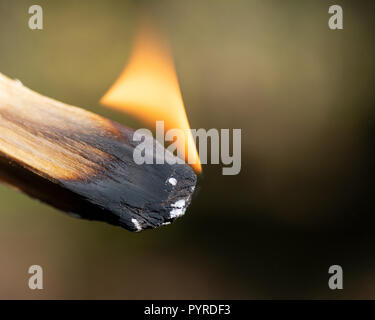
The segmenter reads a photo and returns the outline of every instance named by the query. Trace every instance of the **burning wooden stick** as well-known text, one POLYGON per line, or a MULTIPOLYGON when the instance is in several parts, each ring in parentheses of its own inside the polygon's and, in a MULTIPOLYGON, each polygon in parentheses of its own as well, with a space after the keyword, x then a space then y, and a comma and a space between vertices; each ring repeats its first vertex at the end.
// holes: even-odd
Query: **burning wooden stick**
POLYGON ((18 81, 12 80, 0 74, 0 179, 24 192, 72 215, 91 220, 98 220, 121 226, 132 231, 139 231, 167 224, 183 214, 190 203, 196 182, 196 176, 191 168, 185 164, 151 164, 137 165, 133 160, 133 151, 137 144, 132 138, 134 131, 117 123, 82 109, 59 102, 36 93, 25 87, 18 81))

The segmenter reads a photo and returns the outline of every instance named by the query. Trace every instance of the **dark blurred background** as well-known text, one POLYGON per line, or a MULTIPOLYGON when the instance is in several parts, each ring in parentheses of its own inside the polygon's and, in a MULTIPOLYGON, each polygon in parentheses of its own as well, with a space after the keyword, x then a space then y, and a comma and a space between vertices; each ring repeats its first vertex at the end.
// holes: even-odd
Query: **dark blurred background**
POLYGON ((154 20, 168 32, 189 120, 193 128, 242 128, 242 172, 236 176, 222 176, 219 165, 205 165, 199 189, 185 216, 170 226, 137 234, 102 223, 71 218, 4 185, 0 185, 0 298, 103 299, 143 299, 314 298, 375 298, 375 221, 374 202, 375 78, 374 5, 369 1, 303 1, 297 0, 227 1, 223 0, 185 1, 45 1, 22 1, 0 0, 0 72, 20 80, 30 88, 64 102, 80 106, 135 128, 144 126, 130 117, 100 106, 98 101, 121 72, 130 53, 139 11, 146 10, 152 13, 154 20), (28 28, 28 8, 35 3, 44 9, 44 31, 33 31, 28 28), (34 263, 44 268, 44 290, 29 290, 27 268, 34 263), (328 6, 340 4, 344 11, 344 30, 333 31, 328 28, 328 6), (344 289, 332 291, 328 288, 328 267, 334 264, 342 265, 344 272, 344 289))

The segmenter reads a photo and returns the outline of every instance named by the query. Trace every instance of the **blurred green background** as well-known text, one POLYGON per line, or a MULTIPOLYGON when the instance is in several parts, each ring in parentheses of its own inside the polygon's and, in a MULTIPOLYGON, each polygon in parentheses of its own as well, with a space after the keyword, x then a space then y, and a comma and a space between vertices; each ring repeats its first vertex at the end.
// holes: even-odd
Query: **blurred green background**
POLYGON ((143 126, 132 118, 100 106, 98 101, 120 73, 129 55, 139 12, 145 10, 152 13, 154 20, 168 32, 189 120, 193 128, 242 128, 242 172, 236 176, 222 176, 219 165, 205 165, 199 190, 185 216, 170 226, 137 234, 103 223, 80 220, 69 217, 4 185, 0 185, 0 298, 53 299, 145 299, 318 298, 375 298, 374 144, 375 136, 375 84, 374 4, 368 1, 300 1, 296 0, 230 1, 221 0, 187 1, 72 1, 22 1, 0 0, 0 72, 20 80, 33 90, 70 104, 80 106, 135 128, 143 126), (44 11, 44 31, 33 31, 28 28, 28 7, 34 4, 40 4, 44 11), (344 30, 334 32, 328 28, 328 6, 340 4, 344 11, 344 30), (328 287, 328 267, 334 264, 342 265, 344 272, 344 290, 331 291, 328 287), (34 263, 44 268, 44 290, 31 291, 28 287, 28 269, 34 263))

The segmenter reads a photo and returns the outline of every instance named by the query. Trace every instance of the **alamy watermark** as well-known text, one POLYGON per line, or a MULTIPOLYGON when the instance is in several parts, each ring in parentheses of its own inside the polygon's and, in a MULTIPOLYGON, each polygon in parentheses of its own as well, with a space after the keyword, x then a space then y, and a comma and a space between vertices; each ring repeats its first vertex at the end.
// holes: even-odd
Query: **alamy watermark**
POLYGON ((29 7, 28 13, 31 14, 31 15, 28 21, 28 25, 31 30, 43 30, 43 10, 41 6, 39 5, 33 5, 29 7))
POLYGON ((329 268, 328 273, 333 275, 329 277, 328 286, 331 290, 335 290, 337 289, 342 290, 343 288, 343 270, 341 266, 339 265, 331 265, 329 268))
POLYGON ((328 13, 333 15, 329 18, 328 25, 331 30, 342 30, 343 28, 343 10, 341 6, 339 5, 331 5, 329 8, 328 13))
POLYGON ((184 159, 186 159, 188 164, 195 164, 197 161, 196 151, 194 147, 186 148, 187 137, 191 134, 197 147, 198 145, 200 164, 223 164, 222 175, 236 175, 240 173, 241 169, 241 129, 232 129, 232 140, 230 129, 192 129, 188 131, 180 129, 171 129, 164 133, 164 121, 156 121, 156 143, 151 131, 143 128, 136 130, 133 136, 133 141, 140 142, 135 148, 133 154, 133 159, 137 165, 148 164, 167 164, 185 163, 184 159), (208 161, 208 146, 210 140, 210 161, 208 161), (170 143, 165 149, 164 142, 170 143), (232 145, 232 153, 230 151, 232 145), (185 154, 186 150, 188 154, 185 154))
POLYGON ((28 283, 28 285, 31 290, 34 290, 39 289, 39 290, 43 289, 43 270, 41 266, 39 265, 31 265, 28 270, 28 273, 33 275, 29 278, 28 283))

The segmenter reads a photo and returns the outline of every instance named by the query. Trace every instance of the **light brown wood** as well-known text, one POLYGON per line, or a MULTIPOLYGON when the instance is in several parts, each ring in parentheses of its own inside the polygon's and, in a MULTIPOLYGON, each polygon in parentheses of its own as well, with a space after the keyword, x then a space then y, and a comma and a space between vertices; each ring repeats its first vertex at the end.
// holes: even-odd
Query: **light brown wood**
POLYGON ((9 157, 23 163, 37 173, 58 179, 81 179, 89 175, 95 174, 102 167, 93 159, 110 159, 109 155, 87 141, 82 137, 94 135, 122 137, 121 135, 109 120, 79 108, 62 103, 50 98, 45 97, 27 88, 19 81, 9 79, 0 73, 0 152, 9 157))

